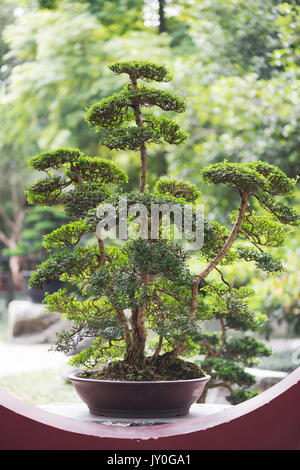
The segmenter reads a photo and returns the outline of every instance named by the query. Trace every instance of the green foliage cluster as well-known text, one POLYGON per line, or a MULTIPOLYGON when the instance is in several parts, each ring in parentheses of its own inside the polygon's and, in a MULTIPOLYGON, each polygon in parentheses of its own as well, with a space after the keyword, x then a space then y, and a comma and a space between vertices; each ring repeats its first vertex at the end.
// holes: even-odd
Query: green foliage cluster
POLYGON ((250 162, 245 164, 233 163, 225 161, 223 163, 219 163, 208 166, 202 173, 202 176, 205 182, 222 183, 231 186, 235 186, 241 192, 246 192, 252 195, 260 195, 263 190, 263 194, 272 195, 287 195, 294 191, 295 182, 289 178, 279 169, 265 162, 250 162))
POLYGON ((150 81, 167 82, 173 80, 173 76, 170 72, 166 66, 158 64, 144 60, 133 60, 127 61, 118 62, 107 67, 116 74, 120 74, 125 73, 134 78, 139 80, 139 78, 150 81))
POLYGON ((78 278, 85 277, 87 272, 93 272, 93 271, 97 265, 97 250, 92 248, 76 247, 73 251, 69 249, 64 249, 54 253, 39 265, 32 275, 29 282, 29 287, 36 289, 41 289, 47 285, 50 281, 58 278, 64 274, 78 278))
POLYGON ((87 211, 103 201, 110 194, 110 190, 114 185, 123 183, 127 181, 127 175, 117 164, 107 159, 86 156, 76 149, 63 148, 43 153, 32 158, 29 162, 29 166, 35 169, 48 171, 48 176, 35 182, 26 189, 28 201, 33 204, 38 204, 51 205, 58 202, 64 203, 66 207, 66 214, 71 217, 81 216, 85 215, 87 211), (57 170, 60 174, 53 174, 53 169, 57 170), (65 175, 61 176, 61 172, 65 175))
POLYGON ((88 111, 86 117, 87 122, 93 127, 97 126, 107 128, 114 128, 119 126, 129 119, 133 120, 133 113, 128 112, 129 107, 134 108, 137 106, 149 107, 155 105, 165 111, 185 112, 185 104, 183 99, 165 90, 161 90, 151 87, 146 87, 142 85, 133 90, 132 87, 127 86, 119 93, 103 99, 98 103, 91 106, 88 111))
POLYGON ((256 267, 265 271, 269 273, 274 272, 280 272, 285 271, 280 261, 274 259, 270 254, 263 252, 257 250, 251 247, 247 246, 238 246, 237 250, 239 258, 243 259, 247 261, 255 261, 256 267))
POLYGON ((116 129, 112 129, 108 132, 101 131, 101 144, 104 145, 110 149, 131 150, 137 150, 140 146, 142 142, 153 143, 160 143, 165 142, 171 144, 180 145, 187 139, 187 133, 181 130, 179 124, 167 118, 156 118, 153 116, 149 116, 147 120, 148 125, 143 127, 129 126, 116 129))
POLYGON ((135 61, 119 61, 109 68, 116 73, 125 73, 129 75, 131 84, 124 87, 120 93, 114 93, 111 97, 105 98, 90 107, 86 115, 86 120, 91 127, 95 127, 100 134, 100 143, 110 149, 133 150, 139 149, 142 143, 159 143, 166 142, 170 144, 181 144, 187 139, 187 134, 180 128, 179 124, 168 118, 148 115, 142 120, 137 114, 139 108, 157 106, 162 110, 182 113, 185 109, 185 103, 182 98, 168 91, 142 85, 137 86, 137 79, 163 81, 170 81, 172 77, 164 66, 158 66, 154 63, 135 61), (125 126, 126 122, 134 121, 138 118, 137 125, 125 126))
MULTIPOLYGON (((282 246, 285 242, 287 237, 288 231, 284 224, 280 223, 273 215, 269 214, 263 214, 257 215, 254 210, 252 213, 248 213, 243 221, 241 228, 241 234, 246 238, 250 240, 254 245, 258 244, 262 246, 273 247, 278 247, 282 246)), ((232 215, 232 220, 236 219, 237 213, 235 210, 232 215)))
POLYGON ((179 181, 172 179, 161 179, 157 181, 153 191, 165 195, 170 195, 176 198, 182 198, 188 202, 195 202, 200 196, 199 192, 195 186, 183 181, 179 181))
POLYGON ((67 215, 72 218, 83 217, 87 214, 87 212, 103 202, 111 193, 112 189, 106 185, 105 186, 101 184, 86 182, 86 183, 74 185, 72 189, 70 189, 64 193, 62 197, 65 209, 67 215))
POLYGON ((32 157, 28 163, 29 168, 32 168, 39 171, 53 169, 57 169, 61 167, 66 163, 74 162, 83 155, 78 149, 66 148, 61 148, 56 150, 42 152, 42 153, 34 157, 32 157))
POLYGON ((268 195, 264 193, 260 192, 257 196, 260 205, 266 210, 275 216, 282 224, 286 224, 294 226, 299 226, 299 215, 297 211, 292 207, 288 205, 282 201, 276 201, 268 195))
POLYGON ((163 275, 169 280, 185 283, 188 272, 185 266, 185 255, 180 248, 173 243, 159 240, 157 241, 137 239, 132 241, 127 244, 127 249, 128 257, 131 262, 133 267, 139 272, 147 272, 150 276, 163 275))
POLYGON ((200 361, 200 365, 212 376, 211 388, 221 386, 226 388, 230 393, 226 398, 233 406, 258 394, 253 388, 255 384, 255 379, 250 373, 245 371, 245 367, 252 367, 256 365, 260 358, 270 356, 271 352, 264 344, 259 342, 248 334, 240 338, 234 337, 224 338, 221 333, 202 333, 199 340, 201 346, 200 353, 201 351, 204 355, 209 347, 210 354, 200 361))
POLYGON ((56 248, 60 248, 67 245, 70 246, 76 246, 82 235, 89 231, 89 228, 87 224, 84 220, 79 220, 63 225, 55 230, 54 230, 49 234, 44 236, 43 241, 43 246, 50 251, 56 248))

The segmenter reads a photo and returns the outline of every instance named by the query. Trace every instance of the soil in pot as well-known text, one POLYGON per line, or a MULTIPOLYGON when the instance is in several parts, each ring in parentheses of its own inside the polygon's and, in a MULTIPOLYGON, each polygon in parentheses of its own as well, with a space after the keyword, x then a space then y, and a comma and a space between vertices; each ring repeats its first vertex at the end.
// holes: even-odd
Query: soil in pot
POLYGON ((172 361, 165 361, 162 355, 154 361, 150 357, 145 359, 143 366, 138 367, 134 365, 126 363, 125 361, 119 361, 113 362, 98 371, 91 373, 89 373, 85 376, 93 379, 111 380, 124 381, 136 381, 140 380, 147 381, 162 381, 195 379, 203 377, 205 374, 197 364, 183 360, 178 358, 172 361))
POLYGON ((131 366, 121 361, 109 365, 96 373, 76 375, 72 373, 69 377, 81 399, 88 405, 91 414, 100 416, 125 418, 159 418, 181 416, 187 415, 192 404, 196 402, 201 395, 206 384, 211 378, 207 375, 203 376, 201 369, 195 364, 178 359, 169 364, 168 368, 158 361, 152 364, 150 358, 145 360, 144 368, 131 366))

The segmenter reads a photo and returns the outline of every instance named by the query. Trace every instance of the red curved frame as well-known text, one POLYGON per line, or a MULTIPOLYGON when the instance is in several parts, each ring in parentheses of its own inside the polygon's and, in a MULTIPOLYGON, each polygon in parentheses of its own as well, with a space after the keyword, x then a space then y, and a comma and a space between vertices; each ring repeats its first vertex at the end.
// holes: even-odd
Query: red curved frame
POLYGON ((35 407, 0 391, 0 449, 7 450, 172 450, 300 450, 300 366, 280 382, 254 398, 228 409, 201 418, 159 425, 140 427, 119 427, 81 421, 57 415, 35 407))

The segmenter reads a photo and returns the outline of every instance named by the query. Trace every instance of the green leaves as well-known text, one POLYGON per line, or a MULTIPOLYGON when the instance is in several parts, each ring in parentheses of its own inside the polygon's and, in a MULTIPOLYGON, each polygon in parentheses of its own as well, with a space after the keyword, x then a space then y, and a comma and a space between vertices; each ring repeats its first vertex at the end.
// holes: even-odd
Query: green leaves
POLYGON ((244 388, 238 388, 234 390, 233 390, 231 394, 225 397, 232 405, 236 405, 240 403, 250 399, 258 395, 259 393, 258 391, 254 390, 248 390, 244 388))
POLYGON ((266 187, 266 181, 261 175, 252 168, 248 168, 246 164, 232 163, 225 161, 224 162, 211 165, 203 169, 202 174, 203 180, 209 183, 215 183, 213 184, 222 183, 230 186, 234 186, 241 192, 245 192, 250 194, 266 187))
POLYGON ((215 383, 216 379, 218 379, 222 382, 236 383, 237 385, 250 386, 255 384, 255 377, 249 373, 244 370, 239 364, 232 360, 219 358, 220 357, 210 357, 200 362, 201 368, 211 375, 212 379, 215 383))
POLYGON ((159 179, 155 185, 154 190, 157 194, 166 195, 170 195, 176 198, 181 198, 188 202, 194 202, 198 199, 199 195, 199 191, 197 190, 195 186, 185 182, 172 179, 159 179))
POLYGON ((132 112, 128 110, 129 104, 125 88, 125 93, 124 91, 118 94, 114 93, 114 94, 107 98, 103 98, 101 101, 90 106, 86 114, 85 118, 88 124, 92 127, 98 126, 101 128, 113 128, 119 126, 128 120, 132 120, 134 117, 132 112))
POLYGON ((130 262, 136 270, 153 275, 164 274, 169 279, 181 282, 185 280, 188 275, 188 271, 185 265, 185 255, 181 248, 174 243, 158 240, 156 241, 137 239, 127 243, 126 248, 130 262))
POLYGON ((220 332, 201 332, 197 340, 200 347, 199 353, 201 358, 198 362, 201 366, 211 377, 208 387, 213 388, 219 386, 227 387, 230 391, 230 395, 225 397, 231 404, 237 404, 256 395, 257 392, 247 390, 247 387, 255 385, 255 377, 250 373, 245 371, 245 367, 252 367, 257 364, 258 358, 269 356, 272 352, 263 343, 259 342, 251 336, 247 335, 230 337, 224 335, 224 329, 220 332))
POLYGON ((108 131, 101 132, 100 144, 104 145, 110 149, 129 150, 135 150, 139 149, 142 142, 153 143, 160 143, 162 140, 162 136, 156 130, 149 126, 140 127, 132 126, 122 127, 115 129, 111 129, 108 131))
MULTIPOLYGON (((224 162, 211 165, 203 169, 202 174, 202 179, 209 183, 223 183, 229 186, 234 186, 241 195, 255 196, 261 207, 272 214, 282 224, 299 225, 300 219, 300 214, 295 210, 283 202, 275 200, 275 196, 289 196, 293 194, 296 181, 287 177, 282 171, 275 167, 264 162, 252 162, 243 164, 239 163, 230 163, 224 160, 224 162)), ((247 231, 252 224, 247 214, 248 220, 248 227, 245 232, 245 222, 243 222, 242 229, 247 236, 247 231)), ((250 241, 254 242, 253 237, 250 241)), ((253 231, 253 225, 251 230, 253 231)))
POLYGON ((66 163, 76 162, 80 156, 84 155, 78 149, 64 148, 60 148, 56 150, 46 151, 36 156, 31 158, 28 162, 29 167, 40 171, 50 169, 57 169, 61 167, 66 163))
MULTIPOLYGON (((116 338, 113 343, 111 339, 111 341, 106 341, 104 338, 100 337, 92 341, 92 346, 85 349, 79 353, 74 355, 69 362, 70 365, 87 371, 91 370, 92 372, 96 368, 98 368, 106 363, 110 360, 120 359, 124 355, 125 351, 125 344, 123 340, 119 338, 116 333, 117 340, 116 338)), ((105 331, 102 332, 105 334, 105 331)), ((120 333, 120 329, 118 332, 120 333)))
POLYGON ((29 281, 29 287, 32 288, 39 289, 43 288, 46 284, 55 279, 59 279, 62 274, 68 274, 71 276, 78 276, 79 278, 84 275, 85 270, 94 270, 98 267, 97 250, 90 248, 76 247, 73 251, 66 249, 53 254, 40 264, 38 266, 32 275, 29 281))
POLYGON ((87 224, 82 220, 79 220, 65 225, 53 231, 49 234, 44 237, 43 246, 49 251, 53 249, 60 248, 64 246, 75 246, 79 241, 82 235, 88 232, 89 228, 87 224))
POLYGON ((54 204, 60 199, 65 205, 67 215, 81 217, 86 215, 87 211, 95 207, 105 199, 109 194, 109 189, 106 185, 111 185, 120 184, 128 180, 126 173, 115 163, 110 160, 97 157, 92 157, 86 156, 77 149, 58 149, 54 151, 44 152, 29 161, 29 165, 35 169, 44 170, 54 169, 63 171, 64 176, 52 174, 49 170, 49 176, 27 187, 27 193, 29 202, 33 204, 54 204), (62 191, 67 188, 67 191, 62 191))
POLYGON ((95 208, 104 201, 111 195, 111 191, 109 188, 98 183, 83 183, 77 185, 72 189, 64 193, 62 198, 66 214, 70 217, 75 218, 83 218, 87 217, 90 210, 95 208))
POLYGON ((228 359, 230 358, 239 362, 249 367, 254 365, 257 361, 259 357, 265 357, 271 355, 271 350, 263 343, 259 342, 255 339, 249 336, 245 336, 240 338, 230 338, 225 342, 224 347, 223 356, 228 359))
POLYGON ((131 120, 135 117, 128 107, 134 108, 137 106, 147 107, 155 105, 165 111, 175 111, 180 113, 185 111, 185 104, 183 99, 172 93, 167 91, 141 85, 136 89, 132 89, 127 86, 119 93, 103 99, 89 108, 86 116, 86 120, 91 127, 96 127, 108 129, 121 126, 126 121, 131 120))
MULTIPOLYGON (((241 235, 246 237, 251 242, 256 245, 272 247, 278 247, 283 245, 286 239, 288 231, 285 226, 276 219, 273 215, 267 214, 258 215, 252 210, 251 213, 247 213, 243 221, 241 228, 241 235)), ((235 220, 237 215, 237 211, 232 212, 232 220, 235 220)))
POLYGON ((264 271, 269 273, 274 272, 281 272, 285 270, 283 266, 279 260, 274 259, 270 254, 256 250, 251 247, 245 246, 237 246, 236 249, 238 256, 246 261, 255 261, 256 267, 264 271))
POLYGON ((300 223, 300 216, 297 210, 283 202, 274 200, 274 198, 263 192, 259 191, 255 196, 261 206, 267 211, 275 216, 281 223, 294 226, 298 226, 300 223))
POLYGON ((125 172, 113 161, 96 157, 80 156, 70 167, 66 174, 72 181, 77 183, 81 181, 88 182, 97 182, 101 184, 115 184, 127 182, 128 178, 125 172))
POLYGON ((26 193, 28 197, 28 202, 32 204, 50 204, 54 202, 59 198, 61 194, 63 189, 69 185, 69 181, 61 176, 49 176, 49 177, 39 180, 35 184, 29 185, 26 189, 26 193))
POLYGON ((291 179, 282 171, 278 168, 265 162, 261 161, 257 161, 251 162, 245 164, 248 168, 252 168, 264 177, 268 181, 268 185, 266 186, 266 190, 269 194, 274 195, 286 195, 291 194, 294 190, 295 185, 297 181, 291 179))
POLYGON ((181 145, 185 142, 188 137, 188 133, 185 132, 181 129, 179 124, 173 120, 169 119, 165 117, 160 117, 158 118, 154 116, 150 116, 143 121, 148 123, 160 138, 159 142, 160 141, 164 141, 170 144, 181 145))
POLYGON ((295 182, 286 176, 282 171, 275 167, 264 162, 252 162, 243 164, 224 161, 224 162, 211 165, 203 169, 202 174, 203 180, 209 183, 223 183, 231 186, 235 186, 239 191, 249 194, 256 194, 262 192, 272 195, 284 195, 289 194, 294 190, 295 182))
POLYGON ((258 314, 249 308, 247 300, 248 297, 254 295, 254 291, 246 287, 235 288, 229 287, 225 284, 213 283, 207 283, 206 287, 201 287, 201 291, 206 293, 205 302, 212 313, 214 317, 223 319, 227 327, 230 328, 245 331, 250 330, 254 331, 258 329, 266 318, 258 314))
POLYGON ((188 136, 188 134, 181 130, 179 124, 170 119, 163 117, 157 118, 153 116, 147 116, 147 120, 144 120, 144 127, 131 126, 121 127, 114 129, 102 129, 100 132, 100 143, 106 146, 110 149, 131 150, 138 150, 142 142, 153 143, 161 143, 166 142, 170 144, 180 145, 184 143, 188 136))
POLYGON ((97 338, 92 341, 92 346, 85 349, 77 355, 73 356, 71 362, 86 369, 101 365, 110 355, 113 355, 113 348, 112 341, 117 341, 118 344, 119 354, 123 353, 124 345, 122 338, 123 330, 116 317, 116 311, 107 299, 95 300, 97 299, 86 300, 78 299, 75 294, 71 294, 65 289, 61 289, 53 294, 49 294, 44 298, 47 305, 47 311, 53 311, 60 312, 65 319, 73 323, 68 328, 57 334, 55 349, 65 353, 72 352, 79 342, 87 336, 97 338))
POLYGON ((118 306, 119 309, 124 309, 136 307, 139 302, 142 289, 142 285, 140 277, 136 271, 131 266, 125 249, 120 250, 114 247, 106 250, 106 256, 109 262, 99 268, 94 272, 89 280, 89 283, 87 291, 88 295, 98 298, 107 297, 113 305, 118 306))

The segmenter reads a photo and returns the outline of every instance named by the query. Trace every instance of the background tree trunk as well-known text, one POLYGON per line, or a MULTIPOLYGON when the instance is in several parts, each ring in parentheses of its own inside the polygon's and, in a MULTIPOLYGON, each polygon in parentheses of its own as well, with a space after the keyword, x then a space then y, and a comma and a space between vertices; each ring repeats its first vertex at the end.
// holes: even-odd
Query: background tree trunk
POLYGON ((165 15, 165 0, 159 0, 159 23, 158 30, 159 34, 164 33, 162 32, 167 32, 166 20, 165 15))

